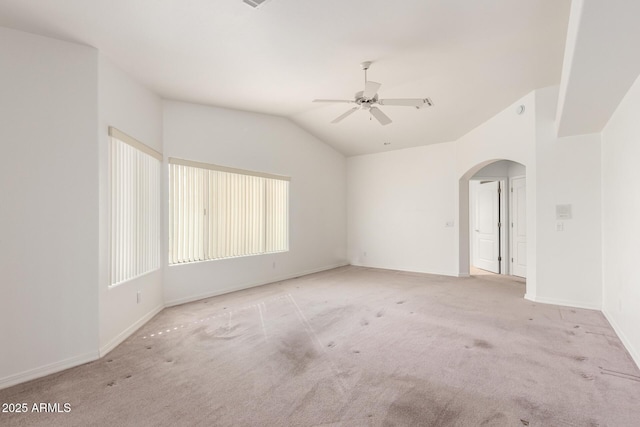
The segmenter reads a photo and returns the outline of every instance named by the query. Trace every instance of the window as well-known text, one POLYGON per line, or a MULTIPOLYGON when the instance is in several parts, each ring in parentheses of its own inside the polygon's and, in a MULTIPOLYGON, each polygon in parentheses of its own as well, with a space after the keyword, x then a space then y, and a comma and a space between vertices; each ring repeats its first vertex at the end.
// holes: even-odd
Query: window
POLYGON ((110 141, 111 190, 111 285, 115 285, 160 268, 161 226, 161 168, 162 158, 161 154, 114 128, 109 128, 110 141))
POLYGON ((175 264, 286 251, 288 247, 288 200, 289 178, 281 176, 241 170, 178 159, 169 158, 170 173, 169 264, 175 264))

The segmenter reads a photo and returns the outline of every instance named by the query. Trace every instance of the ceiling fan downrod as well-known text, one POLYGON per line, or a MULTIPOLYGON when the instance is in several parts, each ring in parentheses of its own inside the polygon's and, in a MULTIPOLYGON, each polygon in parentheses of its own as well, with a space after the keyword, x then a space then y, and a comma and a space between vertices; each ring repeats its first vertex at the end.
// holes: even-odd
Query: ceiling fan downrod
POLYGON ((360 64, 362 69, 364 70, 365 78, 365 86, 367 82, 367 71, 369 68, 372 62, 370 61, 365 61, 360 64))

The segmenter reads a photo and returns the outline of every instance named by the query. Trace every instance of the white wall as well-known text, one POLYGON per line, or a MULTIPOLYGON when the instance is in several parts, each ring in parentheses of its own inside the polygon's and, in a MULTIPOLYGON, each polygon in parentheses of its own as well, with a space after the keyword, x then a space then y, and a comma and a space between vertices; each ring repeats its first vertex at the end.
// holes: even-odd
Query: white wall
POLYGON ((0 28, 0 140, 4 162, 0 171, 0 222, 3 226, 0 235, 0 340, 0 388, 93 359, 97 356, 98 338, 98 215, 97 73, 97 51, 91 48, 0 28))
POLYGON ((478 179, 485 177, 492 177, 490 178, 499 177, 506 177, 508 173, 508 165, 509 161, 503 161, 505 160, 492 163, 484 167, 475 174, 471 179, 478 179))
POLYGON ((506 160, 501 160, 490 164, 484 167, 475 174, 472 178, 478 180, 482 178, 503 178, 521 176, 526 175, 526 169, 524 165, 506 160))
POLYGON ((279 117, 185 103, 166 101, 164 105, 164 157, 174 157, 251 170, 290 176, 290 248, 289 252, 170 266, 165 269, 165 300, 169 305, 183 302, 341 265, 346 264, 346 190, 345 186, 346 162, 342 155, 287 120, 279 117))
POLYGON ((133 80, 101 53, 98 63, 98 84, 99 116, 98 131, 99 143, 100 217, 100 257, 99 293, 100 307, 100 351, 102 355, 112 349, 146 321, 163 308, 162 268, 161 269, 110 288, 109 270, 110 266, 109 249, 110 212, 109 161, 109 146, 108 127, 113 126, 162 153, 162 103, 159 97, 133 80), (137 303, 137 291, 141 292, 141 303, 137 303))
POLYGON ((639 366, 640 366, 640 282, 638 264, 640 257, 640 246, 637 238, 640 234, 640 193, 637 189, 637 184, 640 180, 640 169, 638 165, 640 154, 640 79, 637 79, 622 101, 602 132, 602 164, 603 284, 603 311, 612 324, 639 366))
POLYGON ((555 136, 555 110, 557 103, 557 88, 546 88, 536 92, 537 136, 536 152, 538 173, 537 178, 537 286, 536 301, 588 308, 600 309, 602 288, 601 273, 601 196, 600 173, 600 135, 596 134, 559 138, 555 136), (556 208, 558 204, 572 204, 572 220, 556 221, 556 208), (563 231, 557 231, 558 222, 562 223, 563 231))
MULTIPOLYGON (((455 142, 363 156, 348 158, 349 212, 349 255, 351 263, 368 266, 455 275, 468 275, 469 251, 469 178, 495 160, 505 159, 517 162, 527 167, 527 298, 537 301, 591 308, 601 308, 600 197, 599 135, 591 135, 556 139, 553 121, 557 102, 558 87, 552 87, 530 93, 455 142), (572 204, 574 217, 564 222, 564 232, 556 231, 555 204, 572 204), (444 223, 454 217, 457 226, 448 230, 444 228, 444 223), (525 105, 524 114, 516 114, 518 105, 525 105)), ((498 165, 483 171, 493 173, 505 169, 498 165)), ((521 167, 510 171, 516 173, 524 171, 521 167)))
POLYGON ((455 188, 455 153, 453 144, 446 143, 353 157, 348 159, 348 234, 349 260, 353 265, 450 275, 457 275, 454 248, 455 188))
MULTIPOLYGON (((348 211, 349 259, 352 264, 375 267, 452 275, 467 275, 469 266, 469 178, 494 160, 507 159, 535 166, 535 95, 531 93, 458 140, 453 142, 348 158, 348 211), (514 108, 519 105, 526 105, 525 115, 517 115, 514 108)), ((531 201, 534 207, 535 196, 531 201)))
POLYGON ((512 177, 510 178, 521 176, 526 176, 526 167, 523 165, 518 163, 512 162, 508 162, 507 176, 512 177))

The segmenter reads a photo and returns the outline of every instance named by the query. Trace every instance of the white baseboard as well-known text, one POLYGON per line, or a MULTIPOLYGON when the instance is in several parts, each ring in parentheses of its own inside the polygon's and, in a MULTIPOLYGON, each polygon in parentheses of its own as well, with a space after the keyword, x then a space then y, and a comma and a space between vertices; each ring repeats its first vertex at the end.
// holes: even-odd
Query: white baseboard
POLYGON ((49 364, 5 377, 0 379, 0 390, 17 384, 22 383, 71 368, 77 366, 96 360, 99 358, 98 352, 91 352, 49 364))
POLYGON ((0 390, 5 388, 55 373, 96 360, 104 356, 112 350, 162 310, 165 306, 158 306, 135 323, 119 334, 106 345, 100 348, 98 352, 92 352, 70 358, 57 362, 32 369, 0 379, 0 390))
POLYGON ((441 276, 452 277, 471 277, 468 275, 461 275, 457 272, 447 272, 432 270, 434 271, 428 271, 405 269, 396 267, 367 265, 360 263, 355 262, 351 262, 351 266, 380 270, 384 270, 394 272, 424 274, 441 276))
POLYGON ((531 301, 539 303, 571 307, 585 309, 598 310, 599 312, 602 308, 601 304, 596 304, 587 302, 579 301, 565 300, 552 298, 540 297, 528 294, 525 294, 524 298, 531 301))
POLYGON ((618 336, 630 355, 633 360, 640 370, 640 349, 636 349, 623 331, 615 320, 613 316, 603 309, 602 312, 603 314, 610 324, 615 332, 618 336))
POLYGON ((157 307, 145 315, 132 325, 123 331, 108 343, 100 348, 96 351, 73 357, 5 377, 0 379, 0 390, 6 388, 68 369, 77 366, 96 360, 106 355, 166 307, 182 304, 188 302, 245 289, 315 273, 349 265, 348 263, 341 263, 333 265, 319 268, 278 277, 265 281, 246 284, 217 291, 173 301, 157 307))
POLYGON ((346 262, 295 273, 272 278, 266 281, 261 281, 243 284, 192 296, 165 302, 165 307, 169 307, 183 304, 229 293, 247 289, 272 283, 290 279, 302 276, 345 266, 350 264, 346 262))
POLYGON ((164 309, 164 305, 160 305, 145 315, 136 322, 123 331, 114 338, 108 343, 99 349, 99 357, 103 357, 111 351, 125 340, 157 314, 164 309))

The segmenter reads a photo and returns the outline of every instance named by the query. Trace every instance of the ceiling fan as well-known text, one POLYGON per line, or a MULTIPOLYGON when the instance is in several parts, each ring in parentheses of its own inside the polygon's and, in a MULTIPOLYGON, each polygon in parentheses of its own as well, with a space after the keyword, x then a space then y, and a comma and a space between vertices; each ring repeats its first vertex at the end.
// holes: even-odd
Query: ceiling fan
POLYGON ((336 118, 330 123, 338 123, 359 109, 368 110, 372 116, 378 120, 381 125, 388 125, 393 121, 379 109, 375 105, 404 106, 414 107, 418 109, 425 106, 432 106, 433 104, 429 98, 403 99, 379 99, 377 93, 382 84, 367 80, 367 71, 371 65, 370 61, 361 63, 361 67, 365 74, 365 87, 363 91, 356 92, 354 100, 315 99, 313 102, 333 103, 355 103, 357 105, 336 118))

